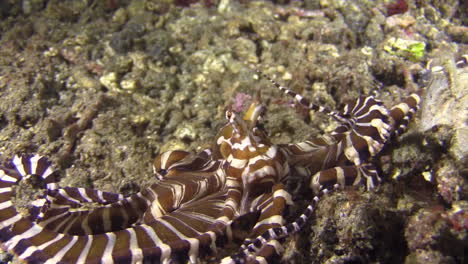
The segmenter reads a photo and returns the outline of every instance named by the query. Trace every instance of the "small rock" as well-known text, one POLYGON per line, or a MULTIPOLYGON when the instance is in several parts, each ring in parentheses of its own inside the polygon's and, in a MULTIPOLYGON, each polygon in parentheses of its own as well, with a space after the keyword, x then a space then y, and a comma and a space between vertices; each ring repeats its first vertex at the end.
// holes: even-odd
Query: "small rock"
POLYGON ((412 16, 408 14, 403 14, 401 15, 397 15, 391 16, 386 18, 385 25, 386 29, 392 29, 396 27, 400 28, 405 29, 415 24, 416 23, 416 19, 412 16))
POLYGON ((75 69, 72 71, 72 75, 73 77, 80 87, 85 88, 98 89, 100 86, 99 82, 94 78, 89 75, 85 70, 78 68, 79 69, 75 69))
POLYGON ((123 89, 128 90, 135 90, 139 88, 140 86, 138 81, 134 79, 130 79, 128 80, 124 80, 120 82, 120 85, 123 89))
POLYGON ((111 73, 104 74, 99 80, 101 84, 110 90, 120 90, 119 84, 117 82, 117 74, 114 72, 109 72, 111 73))
POLYGON ((122 8, 119 8, 114 14, 112 18, 112 22, 116 23, 120 25, 121 25, 125 24, 128 18, 128 15, 126 9, 122 8))
POLYGON ((186 125, 179 126, 174 133, 177 139, 178 138, 180 140, 187 140, 192 141, 196 139, 197 135, 197 133, 192 124, 184 124, 186 125))

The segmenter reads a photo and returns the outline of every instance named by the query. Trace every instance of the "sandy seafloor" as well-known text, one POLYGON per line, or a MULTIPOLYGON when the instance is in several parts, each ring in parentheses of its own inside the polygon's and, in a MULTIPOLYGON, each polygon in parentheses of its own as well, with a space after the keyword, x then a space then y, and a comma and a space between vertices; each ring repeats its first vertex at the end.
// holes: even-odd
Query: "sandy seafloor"
MULTIPOLYGON (((2 0, 0 4, 0 151, 3 162, 20 153, 38 153, 51 158, 62 177, 61 186, 88 187, 130 195, 154 182, 151 165, 154 158, 161 151, 176 149, 201 150, 211 145, 219 128, 226 122, 224 112, 230 104, 238 108, 259 90, 267 107, 265 127, 274 143, 296 142, 328 133, 338 124, 323 115, 292 108, 293 101, 283 95, 267 81, 258 78, 247 65, 254 64, 268 75, 326 108, 337 109, 346 101, 361 95, 374 95, 390 106, 421 87, 421 71, 428 67, 441 66, 446 70, 433 76, 428 94, 407 133, 388 145, 374 161, 381 169, 382 184, 372 192, 350 188, 326 197, 321 201, 312 219, 300 233, 293 236, 284 243, 286 250, 280 263, 466 263, 468 218, 467 187, 468 117, 468 68, 456 68, 455 61, 468 52, 467 6, 461 1, 409 0, 406 13, 389 16, 389 1, 329 0, 290 1, 206 0, 185 7, 179 4, 197 1, 149 0, 126 1, 122 0, 2 0)), ((305 187, 292 194, 296 204, 287 211, 286 219, 295 219, 313 196, 305 187)), ((17 195, 15 203, 24 207, 32 193, 25 191, 17 195)), ((9 254, 2 253, 0 263, 19 262, 9 254)))

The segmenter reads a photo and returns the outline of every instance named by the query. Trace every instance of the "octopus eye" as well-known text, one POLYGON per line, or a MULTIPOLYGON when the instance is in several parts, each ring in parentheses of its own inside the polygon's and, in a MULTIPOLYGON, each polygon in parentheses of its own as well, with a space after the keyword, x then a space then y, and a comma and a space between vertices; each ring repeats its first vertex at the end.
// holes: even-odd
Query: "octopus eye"
POLYGON ((255 128, 256 128, 261 131, 263 132, 267 132, 266 131, 265 127, 263 123, 257 123, 255 128))
POLYGON ((168 171, 165 169, 160 169, 159 171, 158 169, 158 175, 159 173, 162 177, 163 176, 167 175, 168 171))
POLYGON ((229 110, 227 110, 225 114, 226 115, 226 119, 229 120, 230 120, 232 116, 232 112, 229 110))

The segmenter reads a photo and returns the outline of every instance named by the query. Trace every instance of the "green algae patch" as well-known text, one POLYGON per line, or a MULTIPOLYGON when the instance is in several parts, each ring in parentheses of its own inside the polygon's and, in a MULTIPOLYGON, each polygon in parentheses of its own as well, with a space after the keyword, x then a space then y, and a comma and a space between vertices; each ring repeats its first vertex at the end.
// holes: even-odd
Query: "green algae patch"
POLYGON ((424 56, 426 44, 424 42, 412 40, 407 40, 405 39, 392 37, 386 42, 384 46, 384 50, 393 55, 404 57, 414 62, 417 62, 424 56))

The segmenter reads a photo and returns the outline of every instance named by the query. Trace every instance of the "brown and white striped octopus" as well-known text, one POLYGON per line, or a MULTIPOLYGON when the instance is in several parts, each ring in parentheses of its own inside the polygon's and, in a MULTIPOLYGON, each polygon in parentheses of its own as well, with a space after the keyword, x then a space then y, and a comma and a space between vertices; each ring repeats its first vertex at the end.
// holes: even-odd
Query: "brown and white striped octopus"
POLYGON ((197 263, 202 259, 217 256, 217 249, 232 241, 244 241, 236 253, 219 261, 222 263, 266 263, 284 251, 279 241, 301 229, 312 214, 319 196, 332 188, 363 184, 370 190, 381 180, 370 160, 378 154, 390 138, 403 132, 419 104, 420 95, 415 93, 389 109, 371 96, 359 98, 347 104, 342 112, 334 112, 310 103, 307 99, 269 79, 279 90, 292 97, 303 107, 331 116, 341 124, 334 132, 323 137, 290 144, 272 144, 260 123, 265 111, 258 94, 242 117, 231 111, 226 111, 226 124, 219 132, 211 148, 196 154, 179 150, 162 153, 156 159, 153 166, 158 181, 140 192, 127 197, 117 194, 84 188, 60 187, 51 165, 46 158, 35 155, 16 156, 9 162, 0 166, 0 238, 3 248, 15 254, 26 263, 197 263), (286 182, 291 175, 307 177, 312 192, 316 195, 300 217, 290 223, 284 223, 283 214, 292 201, 291 196, 285 186, 286 182), (44 185, 44 194, 32 204, 27 216, 19 213, 11 199, 16 186, 20 181, 38 181, 44 185), (254 218, 254 223, 246 227, 238 224, 242 218, 254 218), (98 204, 92 208, 81 208, 83 204, 98 204))

